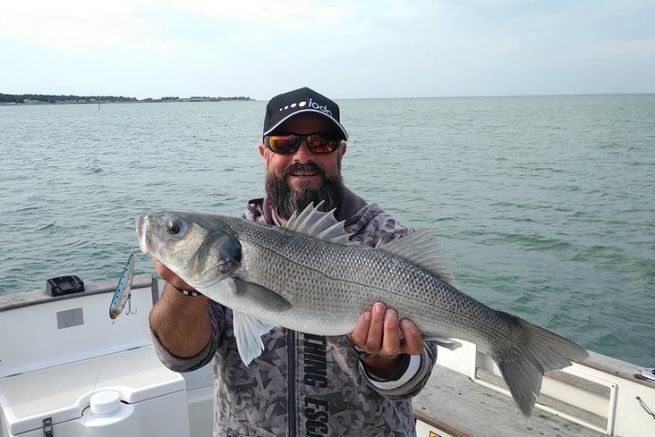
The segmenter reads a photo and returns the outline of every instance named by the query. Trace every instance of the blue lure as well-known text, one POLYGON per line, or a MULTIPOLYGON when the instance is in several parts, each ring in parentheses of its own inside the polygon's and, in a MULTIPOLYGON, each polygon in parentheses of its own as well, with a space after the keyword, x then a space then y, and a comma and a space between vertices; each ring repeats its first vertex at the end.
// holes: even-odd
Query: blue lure
POLYGON ((113 295, 109 310, 109 315, 112 320, 117 318, 121 313, 126 304, 129 302, 128 313, 132 313, 131 308, 131 290, 133 279, 135 260, 134 256, 140 249, 134 249, 130 254, 128 259, 124 266, 123 270, 113 295))

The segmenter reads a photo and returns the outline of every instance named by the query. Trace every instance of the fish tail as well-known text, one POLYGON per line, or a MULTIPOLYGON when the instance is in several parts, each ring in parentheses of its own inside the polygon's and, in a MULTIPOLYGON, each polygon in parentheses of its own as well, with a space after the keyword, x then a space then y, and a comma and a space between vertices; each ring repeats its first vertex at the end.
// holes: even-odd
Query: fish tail
POLYGON ((497 348, 492 347, 492 355, 498 366, 511 394, 523 415, 529 418, 541 388, 542 378, 545 371, 559 369, 569 366, 572 361, 580 361, 587 357, 588 353, 582 348, 573 342, 556 334, 522 319, 507 313, 499 312, 500 316, 508 320, 514 341, 497 348))

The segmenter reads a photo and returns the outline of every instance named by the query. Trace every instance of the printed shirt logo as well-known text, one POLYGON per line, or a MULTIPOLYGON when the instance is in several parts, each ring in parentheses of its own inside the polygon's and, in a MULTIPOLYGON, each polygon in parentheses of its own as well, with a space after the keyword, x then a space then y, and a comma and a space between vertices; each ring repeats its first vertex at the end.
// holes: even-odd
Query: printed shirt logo
POLYGON ((304 340, 302 344, 303 358, 303 382, 307 386, 307 390, 304 394, 304 410, 300 410, 304 413, 305 431, 306 437, 321 437, 329 434, 329 427, 330 415, 329 406, 327 400, 320 398, 323 389, 328 388, 328 366, 326 342, 326 337, 309 334, 304 334, 304 340), (308 387, 315 387, 314 391, 308 387), (310 391, 313 395, 307 395, 310 391))
POLYGON ((292 109, 297 108, 295 107, 303 108, 306 106, 309 108, 323 112, 329 116, 333 116, 332 111, 325 105, 320 105, 317 101, 316 103, 311 97, 308 101, 304 100, 300 102, 293 103, 280 108, 279 109, 280 112, 285 110, 292 109))

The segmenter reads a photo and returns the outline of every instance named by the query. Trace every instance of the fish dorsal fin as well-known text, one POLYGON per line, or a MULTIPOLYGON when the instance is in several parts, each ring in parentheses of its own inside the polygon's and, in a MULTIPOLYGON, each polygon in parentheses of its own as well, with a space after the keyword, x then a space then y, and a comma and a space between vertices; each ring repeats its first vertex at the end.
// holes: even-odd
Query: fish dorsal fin
POLYGON ((458 289, 458 285, 450 268, 447 260, 443 254, 438 243, 434 238, 429 230, 422 229, 401 238, 388 242, 378 248, 394 254, 414 263, 436 275, 440 278, 458 289))
POLYGON ((337 221, 334 215, 334 209, 328 212, 318 211, 323 202, 315 206, 310 204, 301 213, 294 212, 285 225, 285 228, 317 238, 335 243, 348 244, 350 235, 345 229, 343 221, 337 221))

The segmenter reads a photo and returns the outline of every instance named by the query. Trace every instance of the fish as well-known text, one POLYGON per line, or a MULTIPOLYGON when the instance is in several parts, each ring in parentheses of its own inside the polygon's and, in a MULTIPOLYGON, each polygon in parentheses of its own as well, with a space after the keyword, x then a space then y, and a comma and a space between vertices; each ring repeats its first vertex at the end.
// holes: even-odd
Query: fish
POLYGON ((342 222, 335 220, 333 212, 319 212, 320 205, 310 205, 299 213, 294 213, 283 227, 258 224, 242 218, 192 212, 158 211, 140 216, 135 223, 140 250, 151 255, 207 297, 234 310, 234 333, 242 360, 246 366, 264 350, 261 337, 276 325, 310 334, 329 336, 343 335, 352 331, 360 315, 376 301, 381 301, 397 311, 399 318, 407 318, 416 324, 427 341, 458 339, 470 341, 489 354, 496 363, 519 409, 526 417, 530 416, 541 387, 544 371, 564 368, 587 357, 588 353, 574 342, 509 313, 495 310, 460 291, 437 242, 428 230, 420 230, 375 248, 365 247, 352 241, 342 222))

